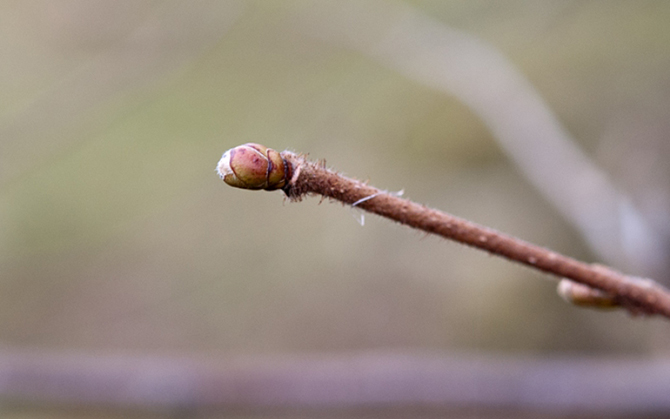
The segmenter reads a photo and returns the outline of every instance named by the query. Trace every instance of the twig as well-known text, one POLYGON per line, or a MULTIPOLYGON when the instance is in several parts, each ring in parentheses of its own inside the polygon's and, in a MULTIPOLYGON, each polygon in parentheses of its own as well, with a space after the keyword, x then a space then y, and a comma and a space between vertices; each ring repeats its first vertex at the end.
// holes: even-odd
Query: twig
MULTIPOLYGON (((670 292, 650 279, 628 276, 605 266, 594 264, 587 264, 455 216, 412 202, 327 169, 324 164, 310 161, 301 155, 286 151, 280 153, 256 144, 247 144, 230 150, 224 154, 217 168, 219 174, 225 181, 233 186, 249 189, 282 189, 291 200, 300 201, 305 195, 316 194, 350 205, 357 203, 357 207, 414 228, 481 249, 545 272, 591 287, 590 297, 598 296, 597 290, 605 291, 604 299, 627 309, 634 314, 660 314, 670 319, 670 292)), ((568 299, 578 304, 598 305, 579 300, 579 295, 568 295, 568 299)))

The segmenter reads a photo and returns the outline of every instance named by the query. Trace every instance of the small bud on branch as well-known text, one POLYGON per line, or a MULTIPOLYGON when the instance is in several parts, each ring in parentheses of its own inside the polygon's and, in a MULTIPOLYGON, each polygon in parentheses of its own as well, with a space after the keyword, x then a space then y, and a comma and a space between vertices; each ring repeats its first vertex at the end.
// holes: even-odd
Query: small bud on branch
POLYGON ((661 315, 670 318, 670 292, 652 280, 628 276, 602 265, 587 264, 449 214, 429 208, 378 189, 357 180, 348 178, 326 168, 325 164, 309 161, 304 156, 285 151, 281 153, 263 146, 251 143, 236 147, 224 153, 217 167, 218 174, 228 185, 248 189, 283 190, 292 201, 299 201, 306 195, 317 194, 351 205, 411 227, 471 246, 475 247, 568 280, 559 285, 559 294, 567 301, 577 305, 593 307, 622 307, 634 314, 661 315))
POLYGON ((621 305, 615 297, 600 290, 589 287, 583 284, 566 279, 562 279, 559 283, 557 289, 558 294, 567 302, 575 305, 584 307, 604 309, 620 307, 621 305))
POLYGON ((281 156, 279 152, 261 145, 252 143, 248 143, 229 150, 224 153, 217 166, 217 171, 222 179, 231 186, 247 189, 254 189, 275 190, 285 187, 291 172, 288 164, 281 156))

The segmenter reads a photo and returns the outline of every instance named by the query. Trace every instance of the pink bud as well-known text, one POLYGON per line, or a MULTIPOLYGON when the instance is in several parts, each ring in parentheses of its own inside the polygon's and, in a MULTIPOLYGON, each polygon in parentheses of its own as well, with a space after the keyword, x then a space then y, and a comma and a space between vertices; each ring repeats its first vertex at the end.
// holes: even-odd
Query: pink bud
POLYGON ((217 166, 217 171, 219 175, 228 185, 246 189, 259 189, 272 190, 284 187, 287 182, 287 164, 278 152, 259 144, 249 143, 231 149, 225 152, 217 166))

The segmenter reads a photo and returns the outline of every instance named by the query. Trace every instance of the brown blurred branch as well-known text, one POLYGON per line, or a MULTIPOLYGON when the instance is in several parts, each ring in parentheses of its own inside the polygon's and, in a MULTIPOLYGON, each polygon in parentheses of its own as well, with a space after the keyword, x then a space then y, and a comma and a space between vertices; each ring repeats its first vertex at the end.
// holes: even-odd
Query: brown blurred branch
POLYGON ((340 355, 240 357, 221 360, 199 358, 113 355, 104 356, 89 354, 23 350, 0 350, 0 398, 5 401, 115 408, 194 410, 228 408, 267 409, 288 408, 331 409, 417 407, 450 408, 474 407, 553 411, 585 411, 617 413, 670 412, 670 363, 666 360, 638 360, 623 358, 542 358, 476 355, 444 356, 434 354, 368 353, 340 355))
MULTIPOLYGON (((617 303, 634 313, 657 314, 670 318, 670 292, 652 280, 628 276, 604 266, 584 263, 568 257, 443 212, 412 202, 327 169, 324 164, 312 162, 300 155, 285 151, 281 155, 289 165, 290 180, 283 190, 293 200, 299 200, 307 194, 318 194, 351 205, 411 227, 487 251, 536 269, 606 292, 617 303)), ((235 170, 237 162, 247 164, 247 160, 237 159, 232 162, 235 170)))

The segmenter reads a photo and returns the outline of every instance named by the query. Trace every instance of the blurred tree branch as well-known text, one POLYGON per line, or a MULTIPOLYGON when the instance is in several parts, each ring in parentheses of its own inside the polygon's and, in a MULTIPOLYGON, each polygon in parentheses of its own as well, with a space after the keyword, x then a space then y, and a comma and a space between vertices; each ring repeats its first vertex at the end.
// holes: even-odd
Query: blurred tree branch
POLYGON ((654 277, 665 278, 670 267, 667 257, 666 239, 647 216, 636 208, 629 197, 612 184, 607 175, 585 155, 561 124, 537 91, 521 73, 497 50, 469 34, 455 30, 401 2, 371 0, 366 2, 351 1, 312 4, 300 10, 298 21, 310 35, 352 48, 425 85, 456 97, 472 109, 488 127, 501 147, 524 175, 581 233, 592 249, 608 264, 654 277))
POLYGON ((587 412, 633 414, 670 412, 670 363, 666 360, 640 360, 625 358, 544 357, 509 357, 481 355, 439 356, 434 354, 378 353, 374 352, 343 355, 240 357, 217 360, 203 358, 111 355, 4 349, 0 354, 0 397, 6 401, 21 401, 36 404, 91 406, 122 408, 189 410, 231 408, 305 408, 316 409, 387 408, 405 406, 453 408, 463 407, 506 408, 521 410, 541 409, 545 412, 587 412))

